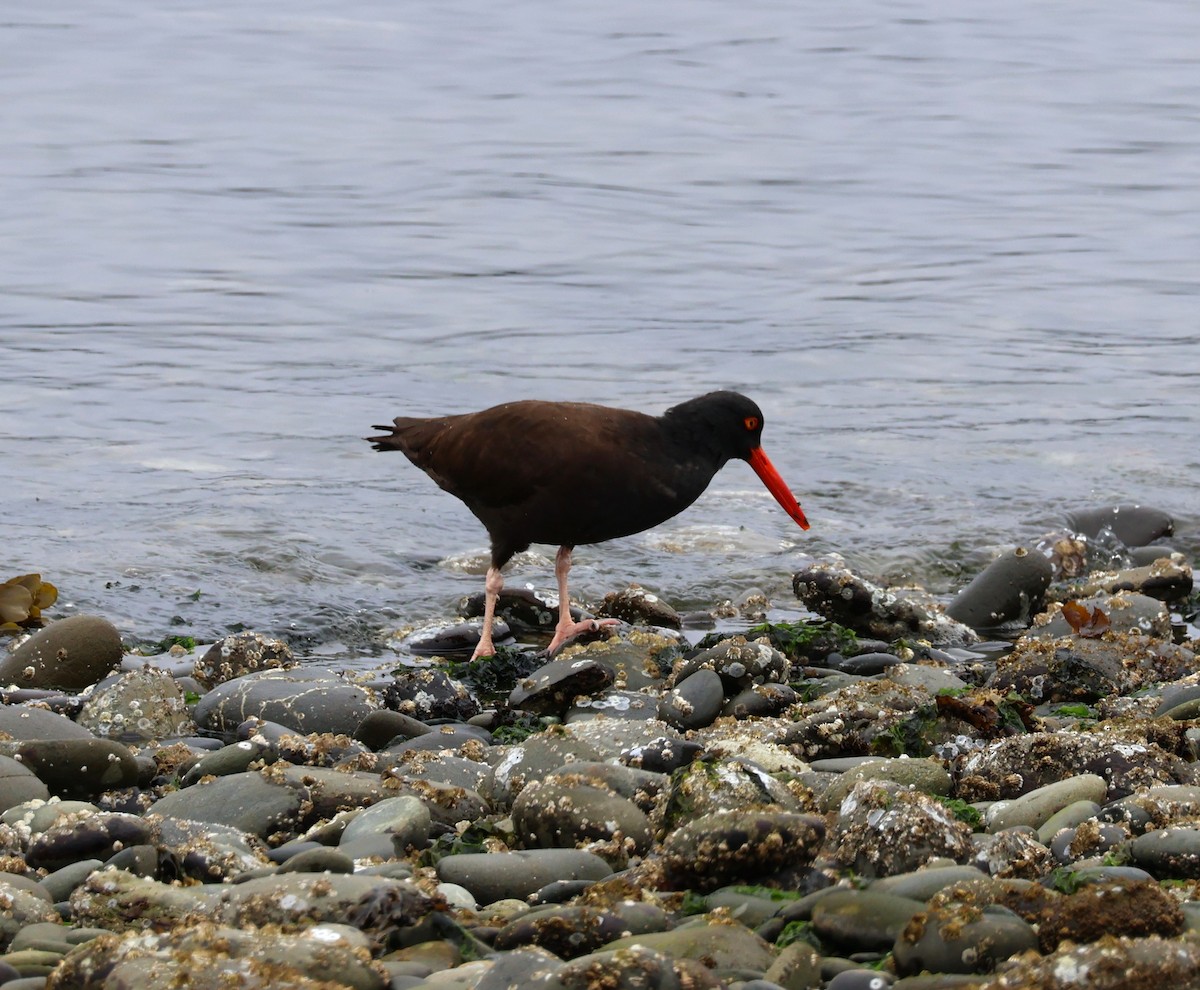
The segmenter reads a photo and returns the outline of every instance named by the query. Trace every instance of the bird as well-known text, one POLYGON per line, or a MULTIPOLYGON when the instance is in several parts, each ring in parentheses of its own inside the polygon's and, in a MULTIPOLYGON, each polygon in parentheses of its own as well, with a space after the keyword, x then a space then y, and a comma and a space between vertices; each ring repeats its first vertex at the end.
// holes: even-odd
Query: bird
POLYGON ((764 416, 754 401, 735 391, 715 391, 677 404, 658 415, 588 403, 526 399, 508 402, 478 412, 432 417, 397 416, 391 425, 374 425, 383 434, 364 438, 378 451, 399 450, 444 490, 462 501, 484 526, 490 537, 491 555, 485 581, 485 605, 482 631, 471 660, 495 654, 492 631, 498 597, 503 587, 502 567, 515 555, 535 543, 557 545, 555 567, 560 613, 546 653, 551 657, 567 640, 616 620, 572 621, 567 582, 574 548, 642 532, 681 513, 704 492, 718 471, 731 459, 746 460, 783 509, 804 530, 810 527, 803 510, 761 447, 764 416))

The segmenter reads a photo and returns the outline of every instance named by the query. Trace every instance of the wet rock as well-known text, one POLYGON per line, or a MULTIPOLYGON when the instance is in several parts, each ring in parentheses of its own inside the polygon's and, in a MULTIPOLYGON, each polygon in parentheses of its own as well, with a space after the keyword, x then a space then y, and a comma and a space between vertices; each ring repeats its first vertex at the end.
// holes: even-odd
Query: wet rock
POLYGON ((570 849, 545 849, 497 853, 468 853, 446 856, 439 861, 436 868, 439 880, 465 887, 483 906, 507 898, 524 899, 549 883, 564 879, 602 880, 611 874, 611 868, 603 859, 586 851, 570 849))
POLYGON ((856 575, 837 562, 822 561, 793 574, 793 588, 797 597, 810 609, 833 621, 866 635, 880 638, 888 642, 903 638, 925 639, 934 644, 970 644, 978 639, 972 630, 946 615, 938 604, 925 594, 906 589, 883 589, 856 575))
POLYGON ((1180 934, 1185 928, 1185 919, 1179 903, 1155 882, 1150 880, 1089 884, 1069 896, 1053 900, 1040 918, 1038 931, 1041 951, 1050 953, 1064 941, 1080 943, 1097 941, 1104 936, 1139 937, 1154 935, 1169 937, 1180 934))
POLYGON ((658 773, 671 773, 691 763, 702 755, 704 750, 703 746, 695 741, 665 736, 650 739, 644 744, 634 746, 621 755, 621 761, 631 767, 658 773))
POLYGON ((265 867, 269 863, 265 844, 255 836, 226 825, 186 820, 161 819, 156 822, 153 840, 163 852, 160 862, 160 878, 165 880, 188 877, 207 883, 218 883, 234 879, 265 867), (168 865, 173 867, 168 871, 162 868, 168 865))
POLYGON ((196 732, 196 726, 191 717, 182 691, 172 676, 149 668, 124 674, 112 682, 98 687, 84 704, 76 721, 97 736, 122 740, 159 740, 191 735, 196 732))
POLYGON ((148 809, 148 814, 228 825, 261 837, 298 828, 309 801, 309 793, 304 786, 271 773, 245 772, 214 779, 165 795, 148 809))
POLYGON ((440 719, 466 720, 480 713, 480 705, 462 683, 454 680, 442 670, 428 669, 398 670, 383 693, 384 703, 387 708, 421 721, 440 719))
POLYGON ((636 691, 610 689, 590 697, 578 696, 564 716, 564 722, 570 724, 598 719, 622 719, 638 722, 646 722, 659 716, 659 703, 656 696, 636 691))
POLYGON ((979 984, 978 990, 1026 990, 1032 986, 1042 990, 1077 990, 1086 979, 1087 990, 1153 990, 1160 987, 1194 985, 1200 977, 1200 944, 1185 941, 1150 938, 1106 940, 1084 945, 1065 944, 1050 955, 1016 962, 994 977, 979 984))
POLYGON ((757 684, 786 682, 791 673, 791 663, 783 653, 764 642, 749 642, 742 636, 733 636, 722 640, 710 649, 704 650, 680 664, 675 676, 677 683, 700 671, 707 670, 717 673, 728 691, 739 691, 757 684))
POLYGON ((30 769, 11 757, 0 755, 0 814, 29 801, 49 799, 50 794, 48 788, 30 769))
POLYGON ((728 978, 731 973, 763 973, 774 962, 774 956, 769 946, 758 935, 738 923, 719 922, 682 926, 669 931, 627 936, 610 942, 606 948, 616 953, 639 946, 657 952, 670 959, 702 961, 718 977, 728 978))
POLYGON ((1099 803, 1105 799, 1108 786, 1104 779, 1094 774, 1084 774, 1062 778, 1030 791, 1011 801, 999 801, 989 807, 984 818, 989 831, 998 832, 1021 824, 1037 829, 1057 812, 1077 802, 1099 803))
POLYGON ((701 728, 709 724, 717 717, 725 700, 721 677, 712 670, 701 669, 680 681, 662 697, 658 707, 658 717, 668 724, 680 729, 689 730, 701 728))
POLYGON ((287 670, 268 670, 246 675, 221 684, 205 695, 195 707, 193 717, 204 730, 230 733, 246 719, 255 717, 277 722, 301 733, 352 733, 377 703, 370 691, 346 679, 330 668, 306 667, 287 670))
POLYGON ((966 865, 926 866, 913 871, 895 874, 872 881, 868 889, 873 892, 884 893, 925 902, 939 892, 964 881, 976 880, 984 875, 974 866, 966 865))
POLYGON ((512 746, 502 760, 497 764, 491 781, 482 790, 484 797, 500 805, 508 805, 530 781, 542 778, 573 761, 594 761, 600 759, 600 752, 591 744, 562 732, 548 732, 531 737, 520 745, 512 746))
POLYGON ((1121 504, 1108 506, 1084 508, 1067 513, 1068 525, 1078 534, 1091 538, 1101 535, 1104 530, 1108 530, 1127 547, 1143 546, 1174 532, 1174 522, 1170 514, 1161 510, 1136 504, 1121 504))
POLYGON ((742 720, 780 715, 798 701, 798 697, 791 685, 768 683, 751 685, 727 700, 719 714, 742 720))
MULTIPOLYGON (((1076 605, 1086 609, 1093 614, 1098 613, 1103 622, 1094 624, 1093 629, 1097 636, 1105 632, 1142 634, 1170 641, 1170 615, 1163 603, 1153 598, 1131 592, 1126 592, 1114 596, 1102 595, 1076 599, 1076 605)), ((1063 613, 1064 604, 1052 603, 1045 612, 1037 616, 1028 635, 1051 639, 1074 634, 1076 630, 1063 613)))
POLYGON ((603 692, 615 681, 615 670, 608 662, 586 651, 558 658, 543 666, 519 682, 507 701, 510 707, 540 714, 563 714, 579 695, 593 696, 603 692))
POLYGON ((91 798, 108 790, 131 786, 139 780, 139 766, 129 748, 117 742, 89 737, 81 739, 39 740, 14 744, 0 744, 0 751, 6 750, 44 782, 52 794, 66 798, 91 798))
MULTIPOLYGON (((412 631, 400 641, 401 651, 424 657, 454 657, 470 654, 481 639, 482 623, 478 621, 448 624, 441 622, 412 631)), ((496 618, 492 629, 494 646, 506 648, 515 648, 515 642, 509 625, 503 618, 496 618)))
POLYGON ((547 949, 566 960, 594 952, 619 938, 664 931, 673 926, 669 917, 660 907, 628 900, 610 910, 589 906, 567 907, 554 906, 530 912, 504 926, 497 934, 493 944, 496 950, 505 951, 532 945, 547 949))
POLYGON ((1184 825, 1152 830, 1132 840, 1128 848, 1133 864, 1145 869, 1157 878, 1200 878, 1200 826, 1184 825))
POLYGON ((209 649, 194 665, 192 675, 205 688, 210 689, 219 684, 253 673, 274 669, 287 669, 295 666, 295 659, 291 648, 281 640, 268 638, 257 632, 242 632, 225 637, 212 645, 209 649))
POLYGON ((1190 594, 1194 586, 1192 569, 1180 553, 1167 556, 1162 556, 1143 566, 1128 568, 1113 572, 1100 572, 1089 574, 1086 580, 1071 588, 1073 598, 1094 596, 1102 592, 1111 595, 1133 592, 1163 601, 1178 601, 1190 594))
POLYGON ((1012 799, 1067 776, 1091 774, 1108 780, 1108 799, 1113 800, 1154 785, 1195 782, 1194 768, 1178 757, 1165 751, 1156 744, 1107 738, 1101 733, 1087 735, 1034 732, 994 741, 966 757, 959 770, 958 796, 968 801, 1012 799))
POLYGON ((893 948, 893 960, 900 975, 913 975, 926 970, 936 973, 982 973, 992 971, 997 963, 1017 954, 1038 948, 1038 936, 1030 925, 1011 910, 996 904, 978 904, 966 900, 939 905, 915 916, 897 939, 893 948))
POLYGON ((803 811, 801 799, 783 783, 753 764, 740 759, 697 760, 672 776, 667 801, 665 824, 670 827, 685 823, 698 816, 733 808, 774 808, 789 811, 803 811))
POLYGON ((1043 554, 1020 546, 1002 553, 960 591, 946 608, 946 615, 976 630, 992 629, 1016 623, 1027 626, 1040 605, 1053 576, 1053 565, 1043 554))
POLYGON ((677 629, 681 629, 682 621, 678 612, 658 597, 635 583, 621 591, 607 594, 595 613, 599 617, 615 618, 634 625, 644 625, 677 629))
POLYGON ((412 795, 385 799, 359 812, 347 826, 339 842, 339 851, 352 859, 365 859, 376 856, 386 859, 394 856, 403 856, 409 847, 423 848, 428 843, 432 821, 430 812, 422 801, 412 795))
POLYGON ((987 686, 998 692, 1016 691, 1036 703, 1094 702, 1110 697, 1129 694, 1154 681, 1174 680, 1194 670, 1195 658, 1191 651, 1171 643, 1133 634, 1108 634, 1101 638, 1067 635, 1053 640, 1036 637, 1023 638, 1008 655, 1000 659, 987 686))
POLYGON ((373 750, 381 750, 397 738, 410 739, 429 733, 433 729, 421 720, 410 715, 386 709, 380 709, 368 713, 354 732, 354 738, 362 742, 373 750))
POLYGON ((971 827, 956 818, 944 805, 930 797, 890 782, 865 780, 857 783, 842 802, 831 834, 833 859, 863 876, 878 877, 909 872, 939 856, 963 863, 973 851, 971 827))
POLYGON ((897 938, 913 917, 925 907, 922 902, 890 894, 856 890, 835 890, 820 898, 812 908, 812 927, 821 937, 846 953, 890 950, 897 938))
POLYGON ((713 812, 697 817, 669 834, 663 842, 663 868, 670 889, 710 890, 736 880, 743 882, 768 876, 777 871, 809 863, 817 853, 825 833, 824 821, 817 816, 781 811, 747 809, 713 812))
POLYGON ((123 990, 140 987, 193 986, 300 990, 307 987, 336 985, 351 990, 384 990, 388 983, 382 969, 371 963, 362 938, 346 926, 317 926, 298 934, 250 931, 204 923, 168 932, 148 933, 137 939, 99 939, 73 950, 47 981, 47 990, 123 990))
POLYGON ((76 615, 56 621, 35 633, 12 653, 0 658, 0 684, 29 688, 83 689, 97 682, 121 664, 123 647, 119 631, 106 619, 89 615, 76 615))
POLYGON ((529 848, 562 847, 573 848, 591 842, 612 845, 610 856, 620 860, 632 854, 642 854, 649 849, 652 836, 648 817, 633 802, 594 782, 567 773, 532 782, 524 788, 513 803, 512 816, 518 839, 529 848))
POLYGON ((132 845, 145 844, 151 837, 150 827, 144 820, 136 816, 116 813, 95 813, 78 818, 68 817, 33 837, 26 852, 26 861, 31 867, 55 870, 81 859, 91 858, 106 859, 118 850, 132 845))
POLYGON ((0 708, 0 733, 19 741, 79 739, 94 739, 92 733, 67 717, 44 709, 17 704, 2 704, 0 708))

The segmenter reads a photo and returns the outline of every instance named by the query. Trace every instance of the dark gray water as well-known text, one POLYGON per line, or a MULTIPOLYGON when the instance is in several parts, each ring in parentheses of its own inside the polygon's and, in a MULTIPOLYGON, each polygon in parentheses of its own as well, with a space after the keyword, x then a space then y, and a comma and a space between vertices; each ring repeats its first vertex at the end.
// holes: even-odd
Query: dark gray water
MULTIPOLYGON (((37 570, 61 587, 61 606, 105 613, 133 636, 218 635, 234 623, 296 637, 334 654, 377 628, 449 613, 459 595, 476 589, 485 536, 468 512, 397 455, 375 455, 359 438, 394 415, 471 410, 516 397, 569 398, 656 410, 716 387, 739 387, 766 410, 765 448, 800 497, 814 528, 801 534, 742 463, 729 465, 693 510, 652 532, 577 553, 575 589, 589 599, 637 579, 682 607, 762 589, 792 610, 787 578, 802 553, 840 552, 865 571, 953 589, 999 545, 1037 537, 1078 504, 1135 499, 1176 513, 1183 545, 1195 551, 1200 424, 1200 5, 1163 0, 1132 4, 773 3, 384 3, 146 3, 66 0, 0 22, 4 147, 0 162, 0 427, 5 574, 37 570)), ((509 581, 550 585, 548 556, 520 560, 509 581)))

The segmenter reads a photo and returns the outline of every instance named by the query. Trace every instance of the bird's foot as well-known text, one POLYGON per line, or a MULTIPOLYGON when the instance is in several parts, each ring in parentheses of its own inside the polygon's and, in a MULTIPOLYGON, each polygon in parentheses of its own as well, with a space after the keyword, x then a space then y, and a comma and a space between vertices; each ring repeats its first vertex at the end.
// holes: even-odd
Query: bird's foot
POLYGON ((491 637, 482 637, 473 651, 470 660, 473 661, 485 657, 494 656, 496 652, 491 637))
POLYGON ((551 656, 568 641, 582 634, 596 632, 619 625, 621 620, 607 618, 609 619, 586 619, 582 621, 560 624, 556 627, 554 636, 546 650, 547 655, 551 656))

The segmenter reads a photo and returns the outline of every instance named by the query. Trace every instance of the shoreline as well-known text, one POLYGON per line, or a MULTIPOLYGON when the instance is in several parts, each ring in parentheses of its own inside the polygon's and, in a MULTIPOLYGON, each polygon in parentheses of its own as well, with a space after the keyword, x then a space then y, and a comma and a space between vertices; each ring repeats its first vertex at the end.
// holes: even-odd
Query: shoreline
MULTIPOLYGON (((508 646, 481 662, 372 663, 367 671, 299 660, 267 631, 234 634, 206 647, 146 657, 125 654, 119 631, 99 615, 55 620, 1 656, 0 833, 5 858, 0 880, 0 977, 56 990, 144 985, 331 988, 577 987, 598 971, 614 986, 850 989, 885 984, 908 990, 1069 986, 1065 973, 1117 967, 1127 981, 1200 979, 1200 680, 1190 562, 1162 545, 1170 517, 1127 506, 1100 519, 1098 533, 1124 527, 1125 568, 1101 573, 1089 567, 1090 538, 1077 518, 1060 538, 1001 553, 944 607, 916 589, 882 588, 831 559, 791 574, 795 595, 820 620, 753 624, 746 637, 703 632, 636 585, 607 597, 594 612, 620 620, 616 635, 570 645, 552 660, 508 646)), ((519 593, 504 600, 503 614, 522 642, 554 619, 546 602, 519 593)), ((438 644, 461 643, 471 627, 450 629, 438 644)), ((765 599, 740 617, 765 618, 765 599)))

